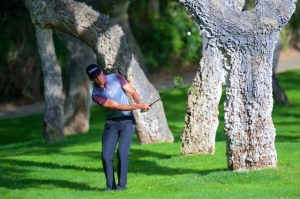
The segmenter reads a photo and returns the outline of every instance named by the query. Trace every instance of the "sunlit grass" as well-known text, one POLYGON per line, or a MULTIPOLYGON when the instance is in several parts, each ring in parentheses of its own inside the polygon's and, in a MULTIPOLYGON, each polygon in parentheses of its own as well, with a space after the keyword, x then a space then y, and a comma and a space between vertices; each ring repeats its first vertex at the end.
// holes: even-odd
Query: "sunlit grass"
POLYGON ((274 105, 273 115, 273 121, 276 128, 276 147, 278 158, 277 168, 258 171, 244 172, 232 172, 227 169, 225 152, 226 148, 223 127, 223 115, 222 108, 220 104, 220 123, 217 133, 215 155, 194 155, 184 156, 180 155, 181 142, 180 137, 184 122, 187 94, 185 89, 176 89, 162 99, 169 126, 175 137, 174 143, 159 143, 148 145, 139 145, 136 134, 134 137, 131 149, 127 192, 101 192, 105 187, 105 180, 101 163, 100 153, 101 147, 101 135, 105 119, 100 108, 93 106, 91 110, 91 125, 89 133, 76 135, 68 137, 68 142, 45 144, 42 137, 41 115, 37 115, 25 117, 0 120, 0 198, 52 198, 131 198, 238 198, 300 198, 300 152, 299 148, 300 136, 300 70, 279 74, 279 80, 292 103, 288 105, 274 105))

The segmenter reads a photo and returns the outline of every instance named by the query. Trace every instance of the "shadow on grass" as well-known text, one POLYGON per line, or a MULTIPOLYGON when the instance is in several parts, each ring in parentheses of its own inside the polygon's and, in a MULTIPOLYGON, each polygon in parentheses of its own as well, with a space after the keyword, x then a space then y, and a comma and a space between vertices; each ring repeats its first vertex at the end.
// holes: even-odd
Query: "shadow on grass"
MULTIPOLYGON (((99 143, 99 151, 101 150, 100 145, 100 141, 98 137, 100 135, 92 133, 90 134, 80 134, 71 136, 67 142, 58 142, 46 144, 43 140, 38 140, 27 142, 13 144, 1 146, 0 147, 1 152, 0 153, 0 158, 11 157, 15 156, 28 155, 39 155, 64 154, 68 154, 65 152, 61 152, 66 148, 67 148, 75 146, 80 146, 89 145, 95 143, 99 143)), ((87 152, 85 150, 84 154, 85 156, 87 152)))
MULTIPOLYGON (((29 160, 9 159, 2 159, 0 163, 0 186, 9 189, 23 189, 35 187, 53 186, 61 188, 65 188, 79 190, 93 191, 98 189, 92 187, 87 184, 74 182, 63 179, 61 180, 53 179, 52 174, 53 170, 57 170, 62 175, 55 177, 63 178, 62 176, 67 175, 63 172, 74 171, 80 175, 83 170, 87 173, 91 172, 101 174, 99 175, 104 175, 102 167, 96 168, 90 168, 86 166, 78 166, 73 164, 65 165, 61 165, 68 161, 60 162, 60 164, 51 162, 38 162, 29 160), (34 174, 38 178, 27 177, 33 172, 39 172, 36 170, 40 170, 40 174, 34 174), (39 175, 43 173, 43 176, 39 175)), ((184 163, 182 168, 173 168, 171 166, 163 166, 158 163, 168 161, 175 157, 180 158, 180 155, 169 155, 162 153, 154 152, 146 150, 132 149, 130 159, 130 165, 129 173, 139 173, 147 175, 155 175, 172 176, 188 174, 205 175, 215 172, 225 171, 228 169, 219 169, 201 170, 201 168, 190 169, 184 168, 184 163), (143 158, 154 158, 157 160, 146 160, 143 158)), ((64 153, 61 155, 72 155, 79 159, 82 157, 90 156, 93 160, 90 161, 97 161, 96 158, 95 152, 80 152, 64 153)), ((99 161, 99 165, 101 165, 101 159, 97 154, 99 161)), ((115 166, 117 161, 116 156, 115 157, 115 166)))
MULTIPOLYGON (((51 185, 62 188, 66 188, 78 190, 98 190, 95 188, 93 188, 83 183, 78 183, 65 180, 43 179, 28 179, 28 173, 33 172, 40 169, 41 171, 47 169, 52 169, 50 170, 56 169, 61 171, 58 172, 64 172, 67 170, 74 170, 80 172, 84 171, 87 172, 95 172, 99 173, 103 172, 103 168, 90 168, 82 166, 66 165, 61 165, 53 163, 38 162, 21 160, 11 159, 6 159, 1 161, 0 166, 0 187, 3 187, 11 189, 23 189, 35 187, 46 186, 51 186, 51 185)), ((45 175, 50 175, 46 178, 51 178, 50 174, 47 174, 47 172, 44 172, 45 175)), ((43 178, 42 176, 38 178, 43 178)), ((65 174, 61 174, 62 176, 65 174)))
MULTIPOLYGON (((13 159, 7 159, 2 162, 6 164, 22 167, 24 167, 27 169, 31 167, 33 168, 37 168, 54 169, 67 169, 80 171, 93 172, 100 172, 104 171, 102 169, 90 168, 81 166, 67 165, 60 165, 55 163, 49 162, 38 162, 21 160, 13 159)), ((0 166, 3 168, 4 168, 4 166, 0 166)), ((85 154, 81 155, 84 156, 84 155, 85 154)), ((1 162, 0 165, 2 164, 1 162)))
POLYGON ((103 191, 100 189, 94 188, 84 183, 80 183, 72 182, 64 180, 54 180, 48 179, 50 180, 43 179, 24 179, 12 181, 8 181, 5 179, 1 179, 0 182, 0 186, 6 188, 15 190, 16 189, 24 189, 36 187, 50 186, 54 186, 60 188, 64 188, 77 190, 86 191, 103 191))
MULTIPOLYGON (((172 161, 171 158, 183 158, 184 160, 184 156, 180 155, 168 155, 163 153, 159 153, 151 151, 146 150, 132 149, 131 151, 132 155, 130 157, 130 171, 128 172, 135 173, 142 173, 146 175, 155 175, 172 176, 188 174, 192 174, 190 173, 201 175, 206 175, 212 173, 212 172, 227 171, 227 168, 221 169, 219 169, 201 170, 201 166, 198 167, 194 169, 190 169, 184 168, 184 162, 182 162, 182 167, 178 168, 172 168, 172 164, 169 164, 170 161, 172 161), (159 159, 156 161, 148 160, 144 160, 148 158, 152 158, 159 159), (158 163, 167 164, 170 166, 163 166, 158 163)), ((181 160, 176 160, 176 162, 177 162, 181 160)))
POLYGON ((276 142, 298 142, 300 141, 299 132, 298 135, 292 136, 294 135, 289 135, 291 136, 287 135, 283 136, 279 135, 276 136, 276 142))

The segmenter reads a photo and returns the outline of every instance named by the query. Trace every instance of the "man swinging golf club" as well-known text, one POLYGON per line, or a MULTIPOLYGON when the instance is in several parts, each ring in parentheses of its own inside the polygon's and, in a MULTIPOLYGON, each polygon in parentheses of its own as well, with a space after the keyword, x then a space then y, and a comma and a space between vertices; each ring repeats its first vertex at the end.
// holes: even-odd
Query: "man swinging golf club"
POLYGON ((113 190, 124 190, 126 189, 130 147, 135 128, 135 120, 132 111, 133 110, 139 109, 145 112, 150 109, 149 105, 141 102, 139 95, 133 87, 126 81, 124 77, 117 73, 112 73, 105 76, 97 65, 91 64, 86 68, 86 72, 90 80, 94 82, 94 88, 92 94, 93 101, 102 107, 107 119, 102 137, 102 162, 106 180, 106 191, 113 190), (118 161, 118 166, 117 170, 118 182, 115 182, 113 165, 114 153, 117 144, 118 142, 118 149, 117 153, 118 161), (127 93, 131 95, 136 104, 130 104, 129 100, 126 94, 127 93))

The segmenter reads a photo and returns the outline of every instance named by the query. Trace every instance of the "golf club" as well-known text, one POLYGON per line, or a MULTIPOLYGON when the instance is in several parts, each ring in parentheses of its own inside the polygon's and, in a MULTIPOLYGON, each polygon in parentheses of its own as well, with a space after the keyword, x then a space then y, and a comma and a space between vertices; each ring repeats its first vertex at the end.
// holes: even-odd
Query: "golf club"
POLYGON ((165 96, 170 92, 176 88, 178 87, 176 86, 174 87, 168 91, 162 96, 155 101, 150 104, 149 103, 149 107, 150 107, 158 101, 165 96))
MULTIPOLYGON (((149 108, 150 107, 165 96, 173 90, 178 87, 185 87, 188 85, 183 84, 183 80, 182 77, 178 76, 174 77, 174 82, 175 86, 164 94, 164 95, 159 98, 153 102, 149 104, 149 108)), ((145 112, 143 111, 141 110, 141 112, 145 112)))

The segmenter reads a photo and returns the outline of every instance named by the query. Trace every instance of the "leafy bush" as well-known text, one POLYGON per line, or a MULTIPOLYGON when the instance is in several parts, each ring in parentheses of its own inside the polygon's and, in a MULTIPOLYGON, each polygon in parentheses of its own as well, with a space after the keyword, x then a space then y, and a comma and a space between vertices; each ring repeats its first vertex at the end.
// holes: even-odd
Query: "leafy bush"
POLYGON ((160 8, 156 11, 149 7, 145 1, 139 1, 131 4, 128 13, 131 25, 132 31, 140 45, 144 58, 144 60, 150 72, 155 72, 163 70, 173 70, 177 68, 183 67, 188 64, 194 64, 199 62, 201 53, 201 38, 198 29, 192 20, 185 11, 179 4, 169 1, 160 1, 160 8))

